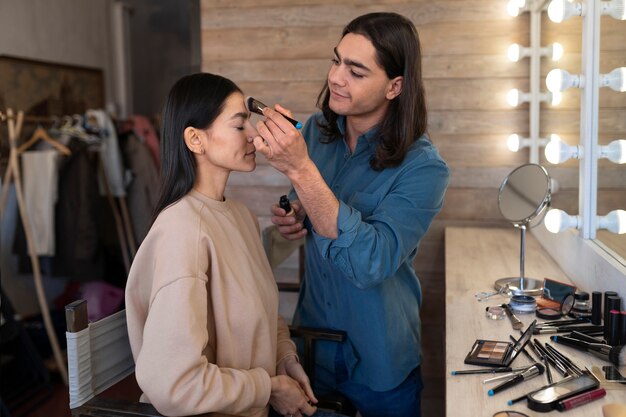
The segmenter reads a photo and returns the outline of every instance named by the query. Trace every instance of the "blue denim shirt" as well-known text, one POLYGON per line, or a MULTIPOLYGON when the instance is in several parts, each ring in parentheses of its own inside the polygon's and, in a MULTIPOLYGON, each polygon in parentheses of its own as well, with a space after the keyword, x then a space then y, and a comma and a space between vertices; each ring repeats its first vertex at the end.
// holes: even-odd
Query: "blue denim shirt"
MULTIPOLYGON (((337 223, 339 236, 334 240, 318 235, 307 218, 304 223, 307 228, 305 276, 294 320, 296 325, 345 330, 348 338, 341 347, 351 380, 366 385, 375 391, 385 391, 397 387, 421 361, 419 309, 422 301, 421 287, 412 264, 420 243, 436 214, 440 211, 449 176, 448 168, 430 141, 424 136, 414 143, 401 165, 379 171, 373 170, 370 165, 377 144, 376 127, 360 137, 352 154, 344 139, 325 144, 320 142, 321 133, 314 119, 323 117, 320 112, 308 120, 302 132, 311 158, 340 203, 337 223)), ((317 364, 333 373, 337 346, 332 342, 317 343, 317 364)), ((338 124, 341 132, 345 134, 345 118, 341 117, 338 124)), ((298 199, 292 190, 291 199, 298 199)))

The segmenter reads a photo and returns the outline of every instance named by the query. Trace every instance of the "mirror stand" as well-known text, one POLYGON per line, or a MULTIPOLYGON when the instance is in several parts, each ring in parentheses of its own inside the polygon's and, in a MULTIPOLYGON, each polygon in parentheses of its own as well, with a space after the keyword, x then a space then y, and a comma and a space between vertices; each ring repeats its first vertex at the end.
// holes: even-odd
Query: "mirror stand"
POLYGON ((494 284, 496 290, 499 291, 504 290, 507 286, 512 295, 523 295, 536 296, 541 295, 543 288, 543 280, 525 277, 524 273, 525 255, 526 225, 517 225, 521 232, 520 247, 520 275, 517 277, 509 277, 498 279, 494 284))

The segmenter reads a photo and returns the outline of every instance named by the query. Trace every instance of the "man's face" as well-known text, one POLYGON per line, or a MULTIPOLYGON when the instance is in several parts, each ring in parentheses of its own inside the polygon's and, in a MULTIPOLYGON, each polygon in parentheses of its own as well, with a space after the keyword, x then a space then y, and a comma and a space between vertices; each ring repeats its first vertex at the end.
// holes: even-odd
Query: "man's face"
POLYGON ((391 80, 387 77, 386 73, 376 60, 376 51, 372 43, 365 37, 358 34, 348 33, 342 39, 335 49, 335 55, 328 73, 328 85, 330 92, 329 106, 336 114, 370 120, 372 125, 378 123, 384 116, 390 101, 400 93, 402 77, 397 77, 391 80))

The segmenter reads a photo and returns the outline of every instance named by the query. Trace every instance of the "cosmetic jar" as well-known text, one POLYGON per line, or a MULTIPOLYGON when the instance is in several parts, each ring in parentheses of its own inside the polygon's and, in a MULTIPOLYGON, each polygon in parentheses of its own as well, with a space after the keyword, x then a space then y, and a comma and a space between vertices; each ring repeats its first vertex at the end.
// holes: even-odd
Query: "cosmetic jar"
POLYGON ((579 292, 575 294, 573 307, 569 315, 576 318, 582 317, 589 318, 592 316, 591 304, 589 298, 589 294, 586 292, 579 292))
POLYGON ((499 320, 504 319, 504 318, 506 314, 505 309, 499 306, 493 306, 491 307, 487 307, 486 310, 486 317, 493 320, 499 320))
POLYGON ((510 300, 509 304, 512 310, 516 313, 522 314, 531 313, 535 313, 536 308, 537 306, 535 298, 530 296, 524 295, 513 295, 510 300))

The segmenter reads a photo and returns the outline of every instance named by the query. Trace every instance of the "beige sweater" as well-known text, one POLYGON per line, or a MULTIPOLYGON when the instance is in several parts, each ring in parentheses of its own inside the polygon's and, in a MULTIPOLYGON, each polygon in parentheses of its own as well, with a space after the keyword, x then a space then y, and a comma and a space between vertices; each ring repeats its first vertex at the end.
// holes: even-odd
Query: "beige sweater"
POLYGON ((252 213, 240 203, 230 200, 220 202, 194 191, 161 212, 142 244, 132 265, 126 289, 126 310, 130 342, 136 364, 136 377, 143 394, 141 400, 152 403, 161 414, 176 416, 215 412, 221 415, 267 416, 270 393, 270 376, 276 375, 276 366, 279 361, 295 353, 295 344, 290 340, 287 326, 278 315, 278 290, 260 240, 258 222, 252 213))

